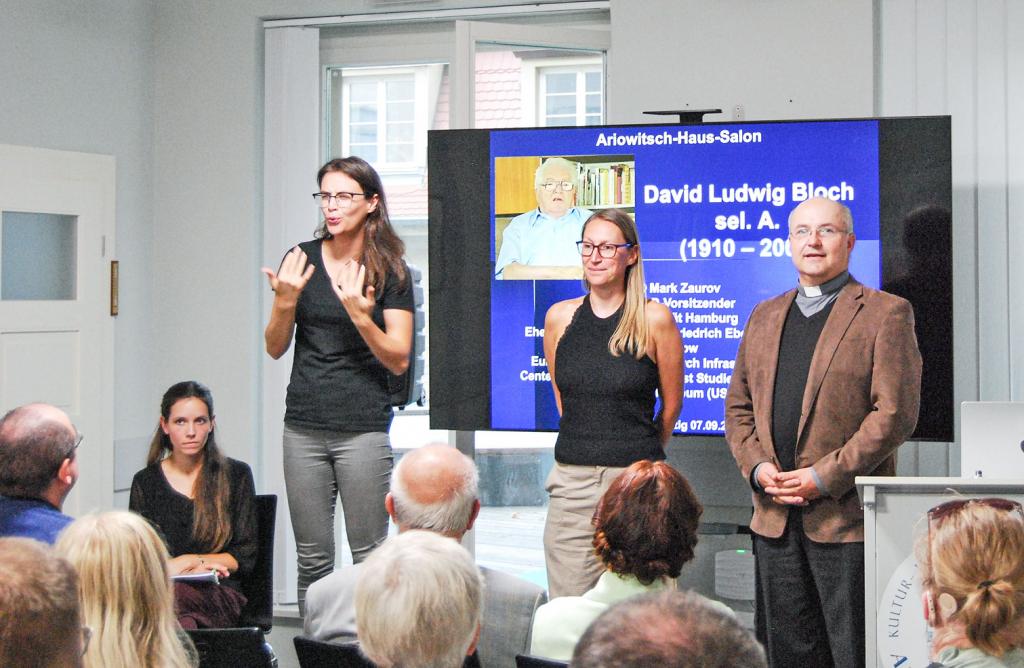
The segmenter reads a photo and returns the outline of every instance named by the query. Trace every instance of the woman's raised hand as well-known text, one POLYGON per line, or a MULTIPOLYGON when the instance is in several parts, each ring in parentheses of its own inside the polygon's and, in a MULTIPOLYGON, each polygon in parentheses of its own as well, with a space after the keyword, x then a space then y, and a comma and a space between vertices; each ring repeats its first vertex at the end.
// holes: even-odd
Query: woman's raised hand
POLYGON ((341 303, 350 317, 354 320, 361 316, 371 317, 375 304, 375 288, 371 285, 366 287, 365 282, 366 268, 354 260, 348 260, 340 269, 332 282, 332 286, 341 303))
POLYGON ((296 245, 285 257, 277 273, 265 266, 261 269, 262 273, 266 274, 272 289, 278 297, 296 301, 316 269, 313 265, 307 265, 307 255, 296 245))

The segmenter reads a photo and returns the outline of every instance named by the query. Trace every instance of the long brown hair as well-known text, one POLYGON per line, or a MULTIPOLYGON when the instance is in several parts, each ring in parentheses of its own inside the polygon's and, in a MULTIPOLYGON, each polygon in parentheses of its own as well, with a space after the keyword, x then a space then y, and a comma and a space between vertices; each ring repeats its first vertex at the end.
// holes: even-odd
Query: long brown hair
MULTIPOLYGON (((364 238, 362 264, 366 267, 366 281, 374 287, 377 295, 382 295, 388 271, 395 272, 404 288, 408 277, 403 260, 405 245, 391 225, 382 183, 378 174, 368 162, 356 156, 331 160, 321 167, 317 175, 317 183, 319 188, 325 175, 331 172, 340 172, 357 181, 367 199, 377 196, 377 207, 368 214, 364 224, 364 238)), ((321 222, 314 236, 321 239, 333 238, 326 226, 326 222, 321 222)))
MULTIPOLYGON (((631 244, 636 251, 637 260, 632 266, 627 266, 625 274, 625 302, 624 311, 619 323, 609 339, 609 351, 615 358, 626 352, 640 360, 646 353, 650 334, 646 316, 646 289, 642 263, 642 257, 635 220, 623 210, 611 208, 597 211, 588 218, 583 227, 583 234, 590 222, 596 219, 604 220, 616 226, 621 232, 626 242, 631 244)), ((589 293, 590 287, 589 281, 584 277, 583 282, 584 287, 589 293)))
MULTIPOLYGON (((193 487, 194 511, 192 537, 212 553, 221 551, 233 535, 229 510, 230 488, 227 460, 217 447, 214 430, 210 430, 204 447, 202 466, 193 487)), ((210 421, 214 419, 213 395, 206 386, 196 381, 183 381, 171 386, 164 394, 161 404, 161 414, 165 421, 169 420, 172 407, 182 399, 195 398, 201 400, 206 406, 210 421)), ((172 450, 172 444, 169 437, 158 424, 152 440, 147 458, 147 464, 153 464, 169 456, 172 450)))

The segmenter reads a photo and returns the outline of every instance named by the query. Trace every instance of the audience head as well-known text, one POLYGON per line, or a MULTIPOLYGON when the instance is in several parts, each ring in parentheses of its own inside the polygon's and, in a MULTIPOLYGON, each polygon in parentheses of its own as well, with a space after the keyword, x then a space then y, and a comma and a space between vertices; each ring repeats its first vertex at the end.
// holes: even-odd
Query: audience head
POLYGON ((972 646, 990 655, 1000 656, 1013 647, 1021 647, 1024 631, 1024 514, 1019 503, 999 498, 965 499, 948 502, 932 508, 928 514, 928 533, 920 537, 917 544, 917 554, 922 576, 923 597, 929 623, 934 626, 933 647, 937 652, 947 646, 972 646))
POLYGON ((56 555, 45 545, 35 540, 11 537, 0 539, 0 666, 16 666, 24 668, 76 667, 82 665, 83 636, 77 594, 77 576, 70 563, 56 555))
POLYGON ((385 500, 386 508, 400 531, 415 529, 428 530, 458 539, 471 528, 479 511, 478 488, 478 473, 474 462, 456 449, 442 444, 430 444, 409 452, 400 459, 392 475, 390 491, 385 500))
POLYGON ((201 457, 202 467, 194 485, 195 511, 193 517, 193 537, 209 553, 219 552, 230 539, 232 530, 230 522, 230 483, 226 457, 221 453, 215 438, 215 414, 212 394, 208 387, 199 382, 190 380, 174 384, 163 394, 158 424, 151 443, 146 463, 153 464, 169 456, 201 457))
POLYGON ((168 570, 168 552, 153 528, 141 516, 125 511, 111 511, 85 516, 73 522, 62 532, 54 548, 76 568, 79 576, 78 589, 83 618, 93 630, 94 636, 85 657, 86 666, 149 665, 170 666, 191 666, 191 660, 178 636, 172 588, 168 570))
POLYGON ((458 668, 475 647, 482 614, 483 580, 470 554, 456 542, 428 531, 408 531, 387 540, 362 563, 355 599, 358 638, 364 653, 381 668, 458 668))
POLYGON ((79 440, 77 431, 65 412, 49 404, 30 404, 10 410, 0 421, 0 495, 44 499, 59 509, 78 478, 76 451, 79 440))
POLYGON ((615 478, 600 500, 594 515, 595 533, 593 543, 599 557, 610 570, 621 575, 633 575, 646 585, 660 578, 675 578, 679 576, 682 566, 694 557, 699 519, 703 509, 688 481, 676 470, 663 461, 656 462, 644 460, 636 462, 615 478))
POLYGON ((709 600, 692 592, 664 591, 630 598, 609 608, 592 623, 576 646, 570 665, 574 668, 648 668, 655 665, 664 668, 766 668, 764 651, 751 632, 741 626, 735 617, 717 608, 709 600))

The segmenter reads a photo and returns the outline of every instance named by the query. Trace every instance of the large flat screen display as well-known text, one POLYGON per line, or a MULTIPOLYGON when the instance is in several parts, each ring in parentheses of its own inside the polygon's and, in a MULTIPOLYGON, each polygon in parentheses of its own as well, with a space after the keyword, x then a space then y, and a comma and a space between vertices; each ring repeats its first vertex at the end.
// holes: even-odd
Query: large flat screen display
POLYGON ((921 117, 701 125, 595 127, 431 132, 428 146, 430 177, 430 331, 431 427, 453 429, 558 430, 558 416, 542 347, 544 315, 553 302, 582 295, 580 258, 575 245, 580 223, 593 211, 615 206, 632 215, 638 227, 648 297, 667 305, 676 320, 684 345, 684 400, 676 434, 722 435, 724 427, 723 401, 747 317, 757 303, 796 286, 786 226, 789 212, 809 196, 837 199, 852 209, 856 241, 849 270, 858 281, 906 296, 914 304, 926 382, 917 439, 952 440, 951 183, 949 117, 921 117))

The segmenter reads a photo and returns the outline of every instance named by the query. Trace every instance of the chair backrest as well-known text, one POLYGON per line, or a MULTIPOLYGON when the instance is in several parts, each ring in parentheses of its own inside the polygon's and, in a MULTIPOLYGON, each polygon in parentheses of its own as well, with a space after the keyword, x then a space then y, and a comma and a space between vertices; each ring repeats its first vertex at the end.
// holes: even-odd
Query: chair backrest
POLYGON ((343 668, 376 668, 374 664, 362 655, 359 650, 358 642, 352 641, 345 643, 333 643, 314 640, 303 636, 295 636, 293 640, 300 668, 321 668, 327 666, 337 666, 343 668))
MULTIPOLYGON (((350 641, 342 643, 334 643, 314 640, 303 636, 294 636, 293 641, 300 668, 323 668, 328 666, 343 668, 377 668, 375 664, 368 659, 360 652, 358 641, 350 641)), ((482 668, 477 655, 475 651, 472 655, 466 657, 463 668, 482 668)))
POLYGON ((276 519, 277 496, 272 494, 255 496, 255 501, 257 532, 257 551, 256 560, 252 571, 242 583, 243 592, 248 600, 242 611, 240 624, 258 626, 263 633, 267 633, 271 629, 273 620, 273 588, 274 546, 276 519))
POLYGON ((242 666, 257 668, 272 668, 278 664, 272 649, 266 642, 262 630, 255 626, 244 628, 188 630, 187 633, 195 645, 199 655, 199 668, 238 668, 242 666))
POLYGON ((515 658, 517 668, 567 668, 568 663, 563 661, 542 657, 527 655, 517 655, 515 658))

